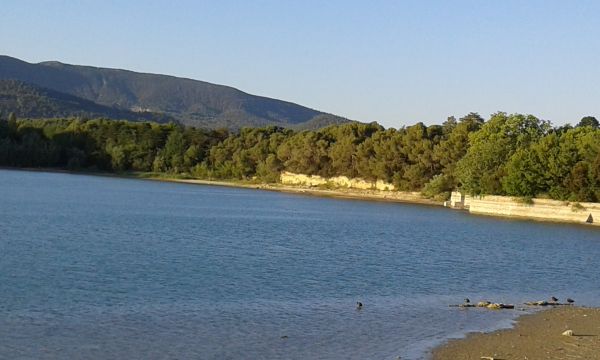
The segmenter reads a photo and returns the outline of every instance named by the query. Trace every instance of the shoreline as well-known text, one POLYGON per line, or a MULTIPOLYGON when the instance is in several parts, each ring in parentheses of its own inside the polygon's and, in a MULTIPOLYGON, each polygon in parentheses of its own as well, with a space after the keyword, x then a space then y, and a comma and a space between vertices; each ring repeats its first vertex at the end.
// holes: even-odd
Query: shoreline
POLYGON ((64 169, 44 168, 22 168, 0 167, 3 170, 42 172, 119 178, 145 180, 201 185, 217 186, 260 190, 310 196, 368 201, 375 201, 444 207, 452 211, 464 211, 471 216, 480 216, 521 221, 531 221, 543 223, 576 225, 591 228, 600 228, 600 221, 590 224, 557 218, 549 218, 511 214, 485 212, 471 212, 447 207, 441 202, 426 198, 417 192, 411 192, 376 190, 365 190, 348 188, 324 189, 315 187, 296 185, 286 185, 274 183, 260 183, 225 180, 209 180, 186 178, 168 177, 150 173, 120 173, 73 171, 64 169))
POLYGON ((450 340, 432 350, 430 354, 432 360, 503 359, 561 359, 570 358, 591 359, 598 358, 600 351, 600 308, 571 306, 564 306, 519 316, 512 328, 483 333, 469 333, 465 338, 450 340), (573 336, 563 335, 566 330, 572 330, 573 336))
POLYGON ((279 192, 311 196, 358 200, 367 201, 378 201, 442 207, 452 211, 464 211, 471 216, 479 216, 521 221, 532 221, 542 223, 575 225, 596 228, 600 228, 599 223, 589 224, 554 218, 544 218, 538 217, 488 213, 471 212, 464 210, 455 209, 446 206, 441 202, 426 198, 416 192, 389 191, 379 190, 363 190, 347 188, 327 189, 322 189, 308 186, 258 183, 248 183, 229 181, 190 179, 167 178, 148 176, 149 177, 129 176, 131 178, 201 185, 219 186, 260 190, 279 192))
POLYGON ((369 201, 378 201, 415 204, 443 207, 442 203, 419 196, 413 193, 371 190, 343 189, 321 189, 312 187, 259 183, 240 183, 224 181, 205 180, 195 179, 186 179, 151 177, 136 177, 139 179, 180 183, 241 188, 305 195, 334 198, 351 199, 369 201))
POLYGON ((443 203, 426 198, 417 193, 394 191, 364 190, 343 188, 333 189, 322 189, 308 186, 286 185, 274 183, 258 183, 239 181, 194 179, 190 178, 164 177, 157 174, 149 173, 121 173, 74 171, 65 169, 45 168, 24 168, 0 167, 0 170, 57 173, 62 174, 96 176, 115 178, 132 179, 201 185, 217 186, 270 191, 312 196, 333 198, 350 199, 368 201, 379 201, 423 205, 443 207, 443 203))

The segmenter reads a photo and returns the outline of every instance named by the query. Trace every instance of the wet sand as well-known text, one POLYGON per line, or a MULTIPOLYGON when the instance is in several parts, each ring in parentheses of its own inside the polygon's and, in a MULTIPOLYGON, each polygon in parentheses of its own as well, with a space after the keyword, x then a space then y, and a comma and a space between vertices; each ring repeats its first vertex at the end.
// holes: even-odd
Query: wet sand
POLYGON ((518 319, 516 326, 512 329, 482 334, 476 333, 468 335, 465 339, 454 340, 433 350, 433 360, 470 360, 474 359, 501 360, 525 359, 531 360, 566 359, 584 359, 589 360, 600 359, 600 308, 588 308, 569 306, 563 306, 523 316, 518 319), (561 335, 568 330, 573 330, 573 336, 561 335))

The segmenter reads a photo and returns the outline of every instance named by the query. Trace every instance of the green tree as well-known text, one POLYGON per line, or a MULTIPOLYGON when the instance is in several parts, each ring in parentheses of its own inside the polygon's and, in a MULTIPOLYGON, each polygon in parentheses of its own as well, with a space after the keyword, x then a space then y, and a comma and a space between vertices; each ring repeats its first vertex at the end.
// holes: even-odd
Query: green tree
POLYGON ((0 115, 0 140, 1 140, 8 137, 9 135, 9 128, 8 121, 3 118, 1 112, 0 115))
POLYGON ((162 154, 167 171, 175 173, 181 172, 183 170, 184 160, 184 153, 187 148, 186 142, 180 129, 177 128, 170 133, 165 144, 162 154))
POLYGON ((184 165, 187 169, 191 168, 202 160, 201 157, 201 150, 200 146, 193 144, 188 147, 189 148, 185 151, 183 161, 184 165))
POLYGON ((437 162, 441 170, 440 178, 436 179, 436 183, 431 185, 428 191, 430 197, 433 189, 437 189, 446 196, 451 191, 457 188, 458 182, 455 172, 458 161, 464 157, 469 147, 469 135, 474 132, 479 130, 485 121, 476 113, 470 113, 457 122, 453 117, 443 124, 444 130, 444 137, 439 143, 434 146, 433 153, 433 160, 437 162))
POLYGON ((597 129, 598 129, 600 125, 598 121, 595 117, 591 116, 584 116, 577 125, 577 127, 591 126, 592 128, 597 129))
POLYGON ((510 115, 500 112, 493 115, 490 120, 483 125, 479 131, 472 133, 469 137, 470 146, 466 154, 457 164, 457 175, 463 189, 472 194, 503 194, 502 179, 506 173, 505 163, 518 149, 526 147, 548 133, 551 128, 549 122, 538 119, 531 115, 516 114, 510 115))
POLYGON ((265 160, 260 162, 257 166, 256 173, 257 177, 264 182, 269 183, 274 183, 279 182, 280 174, 282 169, 282 165, 280 161, 275 154, 269 154, 265 160))
POLYGON ((15 113, 11 112, 8 116, 7 118, 8 132, 9 136, 15 136, 17 132, 18 125, 17 124, 17 118, 15 113))

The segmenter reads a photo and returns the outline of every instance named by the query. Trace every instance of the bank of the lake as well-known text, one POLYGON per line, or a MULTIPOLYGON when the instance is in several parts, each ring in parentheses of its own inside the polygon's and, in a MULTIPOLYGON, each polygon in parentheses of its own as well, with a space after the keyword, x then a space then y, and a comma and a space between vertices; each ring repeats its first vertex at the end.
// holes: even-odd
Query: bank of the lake
POLYGON ((521 316, 513 328, 487 333, 471 333, 465 339, 453 340, 433 351, 433 360, 509 359, 549 360, 556 359, 600 359, 600 309, 568 306, 561 307, 521 316), (573 336, 562 335, 567 330, 573 331, 573 336))
POLYGON ((249 189, 255 189, 305 195, 373 201, 383 201, 436 206, 443 206, 442 202, 429 199, 423 196, 418 192, 387 191, 379 190, 344 188, 340 187, 334 188, 322 186, 285 185, 280 183, 267 183, 250 180, 215 180, 199 179, 184 175, 179 176, 171 174, 156 173, 150 172, 123 172, 117 173, 97 171, 86 171, 51 168, 26 168, 0 167, 0 170, 41 172, 80 175, 123 178, 147 180, 168 182, 236 188, 249 189))
POLYGON ((352 199, 370 201, 380 201, 437 206, 468 211, 471 214, 476 215, 555 223, 565 223, 596 227, 600 227, 600 203, 584 203, 560 201, 545 199, 532 199, 526 202, 518 198, 503 196, 479 196, 475 197, 463 196, 464 204, 455 207, 454 197, 456 193, 460 198, 460 193, 453 192, 453 200, 445 202, 439 201, 425 197, 419 192, 411 192, 392 190, 361 189, 339 186, 326 186, 294 185, 278 183, 267 183, 250 180, 214 180, 198 179, 183 175, 179 176, 170 174, 139 172, 127 172, 115 173, 92 171, 73 171, 64 169, 46 168, 28 168, 20 169, 0 167, 0 169, 9 170, 91 175, 95 176, 129 178, 157 181, 261 190, 315 196, 352 199))
POLYGON ((331 189, 315 187, 283 185, 274 183, 270 184, 263 183, 218 181, 194 179, 187 179, 156 177, 145 177, 148 179, 181 183, 205 185, 234 187, 265 190, 316 196, 341 198, 378 201, 383 201, 440 206, 444 205, 437 201, 426 198, 415 192, 386 191, 374 190, 341 188, 331 189))
MULTIPOLYGON (((461 205, 460 209, 467 210, 470 214, 546 222, 567 223, 600 227, 600 203, 591 203, 564 202, 546 199, 533 199, 529 202, 525 202, 521 199, 503 196, 488 196, 468 197, 467 206, 461 205)), ((248 181, 220 181, 166 177, 154 174, 139 174, 135 177, 157 180, 193 184, 236 187, 319 196, 357 199, 361 200, 382 201, 443 206, 454 208, 453 201, 443 202, 427 198, 419 192, 408 192, 392 190, 362 189, 338 186, 312 186, 301 184, 295 185, 276 183, 259 183, 248 181)))

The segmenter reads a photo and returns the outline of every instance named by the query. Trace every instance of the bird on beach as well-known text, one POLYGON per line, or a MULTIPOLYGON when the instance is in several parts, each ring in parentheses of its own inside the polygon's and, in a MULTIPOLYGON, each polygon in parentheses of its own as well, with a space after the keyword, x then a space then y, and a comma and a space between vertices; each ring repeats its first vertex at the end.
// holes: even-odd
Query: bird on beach
POLYGON ((573 299, 569 298, 566 299, 567 303, 571 304, 575 302, 573 299))
POLYGON ((553 296, 552 295, 551 300, 554 302, 558 302, 559 299, 553 296))
POLYGON ((465 298, 464 301, 467 305, 468 304, 470 303, 470 299, 469 298, 465 298))
POLYGON ((356 304, 356 308, 357 310, 361 310, 363 306, 362 302, 357 302, 356 304))

